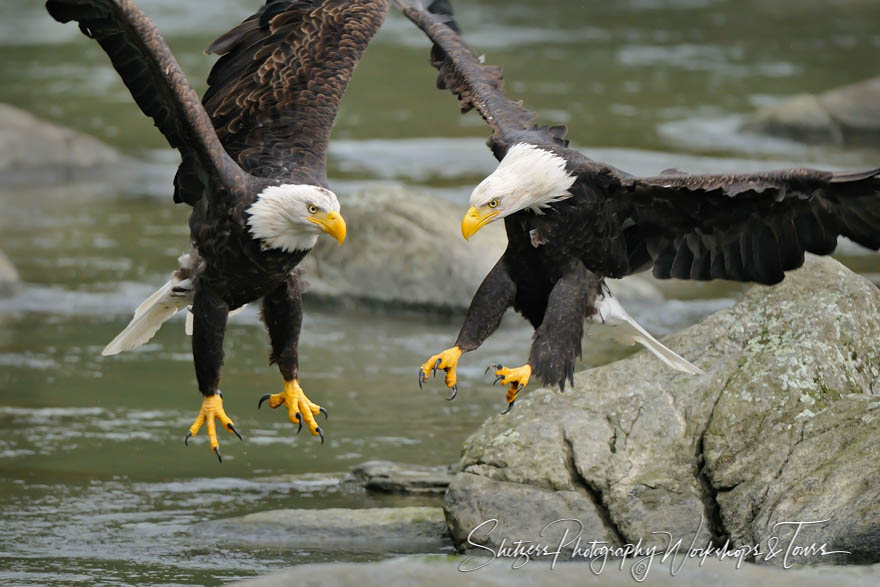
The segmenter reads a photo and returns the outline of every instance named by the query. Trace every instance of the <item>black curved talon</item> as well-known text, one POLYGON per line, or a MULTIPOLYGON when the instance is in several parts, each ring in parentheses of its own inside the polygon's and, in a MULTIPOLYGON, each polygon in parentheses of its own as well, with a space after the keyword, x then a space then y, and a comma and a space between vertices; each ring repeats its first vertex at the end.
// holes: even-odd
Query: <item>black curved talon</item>
POLYGON ((213 451, 216 455, 220 463, 222 463, 222 457, 220 452, 219 447, 217 447, 213 449, 213 451))
POLYGON ((509 413, 511 411, 515 404, 516 400, 512 400, 514 401, 509 402, 507 409, 503 412, 502 411, 501 415, 505 415, 509 413))
POLYGON ((297 431, 297 435, 301 432, 303 421, 303 417, 301 413, 297 413, 296 416, 297 419, 299 424, 298 427, 297 431))
POLYGON ((320 437, 321 441, 322 446, 323 445, 325 440, 324 435, 320 427, 318 427, 317 426, 316 431, 320 437))
POLYGON ((490 369, 494 369, 496 370, 501 369, 504 367, 499 363, 495 363, 497 364, 491 364, 485 369, 484 374, 484 375, 488 373, 490 369))
POLYGON ((438 368, 442 361, 441 359, 437 359, 432 369, 434 377, 436 378, 438 368))
POLYGON ((185 439, 185 446, 188 446, 188 442, 191 437, 192 439, 192 433, 188 431, 186 434, 185 439))
POLYGON ((427 377, 421 367, 419 369, 419 386, 420 390, 423 389, 423 383, 427 378, 427 377))
POLYGON ((263 402, 267 400, 271 397, 271 394, 264 394, 260 399, 258 403, 258 410, 260 409, 263 402))
POLYGON ((497 384, 498 382, 504 378, 504 376, 502 375, 498 375, 493 382, 493 386, 497 384))
POLYGON ((454 400, 457 395, 457 384, 452 386, 451 390, 451 394, 447 399, 447 401, 451 401, 454 400))
POLYGON ((230 424, 226 425, 228 429, 237 436, 240 441, 243 441, 243 437, 239 434, 231 422, 230 424))
POLYGON ((325 416, 325 420, 327 420, 330 418, 326 409, 322 407, 319 407, 319 412, 325 416))

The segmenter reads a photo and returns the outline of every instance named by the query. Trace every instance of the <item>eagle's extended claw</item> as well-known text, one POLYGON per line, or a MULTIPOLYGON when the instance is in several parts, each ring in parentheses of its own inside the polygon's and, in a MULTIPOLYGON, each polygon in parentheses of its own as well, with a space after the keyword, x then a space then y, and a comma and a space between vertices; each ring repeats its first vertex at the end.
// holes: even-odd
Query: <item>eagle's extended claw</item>
POLYGON ((457 395, 457 385, 453 385, 451 391, 451 395, 446 400, 450 401, 454 400, 457 395))
POLYGON ((258 410, 260 409, 263 402, 271 398, 271 394, 264 394, 260 399, 258 403, 258 410))
POLYGON ((202 405, 196 418, 190 427, 185 438, 185 445, 188 445, 189 439, 196 436, 203 424, 206 424, 209 440, 209 445, 212 451, 217 455, 221 463, 222 461, 219 450, 219 442, 217 436, 215 419, 219 421, 226 429, 237 436, 241 440, 242 438, 235 428, 233 422, 227 415, 224 410, 222 396, 219 391, 213 395, 204 397, 202 405))
POLYGON ((419 385, 421 390, 423 384, 427 379, 430 373, 433 373, 435 378, 438 370, 442 370, 446 372, 445 383, 452 391, 452 395, 447 399, 454 399, 457 394, 457 378, 456 371, 457 363, 462 354, 460 347, 453 347, 429 358, 426 362, 422 364, 419 370, 419 385))
POLYGON ((495 366, 495 372, 496 378, 494 383, 500 382, 504 385, 509 385, 506 398, 509 407, 501 414, 506 414, 510 412, 514 406, 516 400, 520 391, 525 388, 529 381, 532 371, 531 366, 527 364, 518 368, 505 368, 500 363, 495 366))
POLYGON ((289 381, 285 381, 283 391, 276 394, 269 394, 262 397, 258 406, 266 399, 270 407, 274 409, 282 405, 287 405, 289 421, 297 425, 297 435, 305 423, 313 436, 321 435, 315 417, 319 414, 324 414, 325 418, 329 418, 327 410, 320 406, 311 402, 305 394, 296 379, 289 381))
POLYGON ((320 427, 317 427, 316 430, 318 434, 319 436, 320 434, 321 444, 323 445, 325 440, 323 432, 320 427))

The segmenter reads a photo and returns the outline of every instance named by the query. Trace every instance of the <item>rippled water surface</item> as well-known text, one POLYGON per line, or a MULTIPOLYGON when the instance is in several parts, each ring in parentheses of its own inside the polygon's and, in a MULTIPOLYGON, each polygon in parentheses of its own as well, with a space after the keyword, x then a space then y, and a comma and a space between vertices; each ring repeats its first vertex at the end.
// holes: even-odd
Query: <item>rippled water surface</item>
MULTIPOLYGON (((6 0, 0 20, 0 100, 93 134, 146 164, 146 172, 128 184, 0 185, 0 247, 17 266, 26 285, 17 296, 0 301, 0 577, 3 584, 214 583, 257 574, 302 561, 347 559, 347 554, 230 548, 192 530, 194 522, 280 507, 366 507, 398 503, 341 486, 338 474, 365 460, 378 458, 435 465, 456 462, 463 440, 489 415, 503 408, 502 393, 483 378, 483 367, 492 360, 517 361, 525 357, 532 332, 513 316, 485 347, 462 362, 460 398, 448 403, 438 382, 420 393, 415 381, 417 364, 455 339, 459 318, 307 306, 300 348, 302 383, 310 397, 330 410, 326 445, 295 432, 282 413, 255 410, 259 395, 280 390, 280 375, 266 364, 267 337, 252 308, 229 322, 223 383, 225 405, 246 441, 222 434, 223 465, 216 464, 202 435, 186 449, 181 440, 200 403, 182 319, 173 320, 142 350, 103 360, 99 349, 125 325, 134 306, 165 280, 187 238, 186 209, 170 205, 170 178, 177 160, 148 120, 142 117, 96 45, 49 19, 37 1, 6 0)), ((736 134, 739 119, 758 105, 876 75, 880 41, 880 4, 873 0, 838 1, 628 0, 616 2, 484 0, 458 3, 462 28, 487 61, 505 66, 508 90, 541 113, 542 122, 569 124, 571 138, 592 156, 638 173, 655 173, 671 166, 693 171, 753 169, 798 163, 842 167, 876 164, 878 152, 811 147, 736 134)), ((478 116, 459 117, 452 97, 434 90, 423 37, 395 13, 367 53, 342 106, 331 151, 331 182, 342 197, 371 181, 398 181, 434 190, 437 195, 463 203, 471 185, 493 168, 478 116)), ((259 2, 242 0, 203 2, 143 0, 140 5, 158 21, 176 55, 199 89, 213 60, 200 52, 213 37, 249 14, 259 2)), ((632 302, 630 312, 659 334, 678 329, 730 304, 742 289, 724 286, 663 289, 668 298, 632 302)), ((583 366, 603 363, 631 351, 588 342, 583 366)), ((847 260, 861 272, 878 272, 876 259, 854 255, 847 260)))

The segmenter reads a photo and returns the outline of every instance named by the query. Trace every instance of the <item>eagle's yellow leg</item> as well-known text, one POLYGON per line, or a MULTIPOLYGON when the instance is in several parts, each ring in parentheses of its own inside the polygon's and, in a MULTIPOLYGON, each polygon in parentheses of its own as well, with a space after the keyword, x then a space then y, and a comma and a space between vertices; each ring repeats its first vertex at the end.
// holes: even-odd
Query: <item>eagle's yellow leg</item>
POLYGON ((295 379, 289 381, 285 381, 283 391, 276 394, 266 394, 259 400, 258 409, 266 399, 270 407, 274 409, 282 405, 287 405, 288 415, 291 422, 299 425, 297 433, 301 430, 304 420, 312 435, 319 435, 323 445, 324 439, 323 432, 315 418, 319 413, 323 413, 327 419, 327 411, 320 406, 310 401, 301 388, 297 380, 295 379))
POLYGON ((506 368, 499 364, 493 366, 496 374, 495 384, 500 381, 503 385, 509 385, 506 397, 508 403, 508 407, 504 413, 508 413, 513 407, 520 391, 528 384, 532 371, 531 366, 527 364, 517 368, 506 368))
POLYGON ((202 405, 195 420, 189 429, 185 438, 185 444, 188 444, 189 439, 196 436, 203 424, 206 424, 209 440, 211 450, 218 458, 222 462, 216 428, 215 419, 219 419, 222 426, 242 440, 242 438, 235 428, 233 422, 227 415, 223 407, 222 397, 218 391, 215 395, 204 397, 202 405))
POLYGON ((436 375, 438 369, 446 371, 445 382, 446 386, 452 390, 449 400, 454 399, 457 393, 457 380, 456 369, 458 361, 463 352, 459 347, 455 346, 429 358, 426 362, 422 364, 419 370, 419 385, 421 389, 423 383, 432 371, 436 375))

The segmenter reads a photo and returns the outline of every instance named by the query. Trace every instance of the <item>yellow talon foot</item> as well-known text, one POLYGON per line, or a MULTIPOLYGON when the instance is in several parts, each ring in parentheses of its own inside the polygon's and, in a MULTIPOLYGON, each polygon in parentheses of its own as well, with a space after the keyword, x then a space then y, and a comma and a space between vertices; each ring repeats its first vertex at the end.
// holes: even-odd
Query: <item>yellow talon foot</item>
POLYGON ((268 400, 269 407, 275 409, 283 404, 287 406, 290 422, 298 424, 297 434, 300 432, 304 420, 312 435, 320 436, 322 445, 324 441, 324 435, 315 418, 319 413, 323 413, 326 419, 329 413, 322 407, 313 403, 309 400, 296 380, 284 381, 284 388, 282 392, 275 394, 267 394, 261 397, 258 404, 258 410, 264 401, 268 400))
POLYGON ((493 384, 500 382, 504 385, 510 385, 505 398, 509 405, 503 414, 508 413, 513 407, 520 391, 528 384, 532 371, 531 366, 527 364, 521 367, 515 368, 506 368, 499 364, 489 366, 495 370, 496 378, 493 384))
POLYGON ((215 419, 220 420, 221 424, 229 431, 237 436, 241 441, 242 438, 235 428, 233 422, 227 415, 224 409, 221 395, 218 391, 215 395, 204 397, 202 405, 196 418, 186 434, 185 441, 187 445, 190 438, 195 437, 203 424, 206 424, 209 438, 210 447, 213 453, 217 456, 219 461, 222 462, 216 428, 215 419))
POLYGON ((429 358, 419 369, 419 389, 432 371, 436 377, 437 369, 446 371, 445 384, 452 390, 449 400, 454 399, 457 393, 457 378, 456 371, 457 363, 462 354, 461 349, 456 346, 443 351, 440 353, 429 358))

